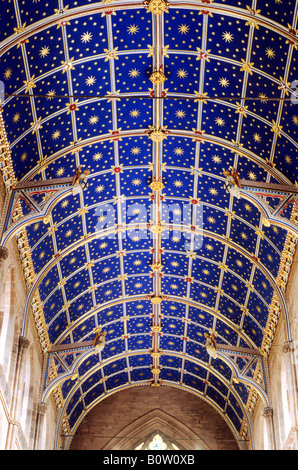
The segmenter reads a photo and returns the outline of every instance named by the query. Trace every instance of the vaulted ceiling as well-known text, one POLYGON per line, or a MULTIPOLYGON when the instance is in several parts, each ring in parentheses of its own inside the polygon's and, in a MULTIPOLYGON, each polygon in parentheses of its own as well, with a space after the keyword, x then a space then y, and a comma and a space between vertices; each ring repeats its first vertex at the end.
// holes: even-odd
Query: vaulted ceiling
MULTIPOLYGON (((267 356, 279 313, 287 315, 283 302, 285 249, 292 253, 295 242, 282 223, 270 223, 257 205, 226 190, 224 170, 235 167, 241 179, 256 185, 251 194, 257 194, 258 183, 294 185, 297 178, 297 141, 298 109, 296 102, 297 10, 294 0, 219 1, 113 1, 76 1, 2 0, 0 30, 1 78, 5 91, 1 112, 10 153, 2 158, 2 171, 7 190, 7 212, 2 227, 2 246, 13 236, 17 238, 29 290, 24 333, 32 307, 42 346, 47 358, 41 399, 45 401, 52 391, 62 412, 59 424, 67 436, 74 432, 87 412, 106 395, 131 386, 176 386, 206 399, 220 412, 238 439, 246 439, 249 426, 247 411, 253 409, 256 390, 266 403, 268 392, 262 359, 267 356), (87 187, 74 194, 72 180, 78 168, 89 170, 87 187), (209 355, 205 347, 205 334, 212 331, 219 345, 217 358, 209 355), (106 344, 102 352, 91 346, 97 327, 106 332, 106 344)), ((282 199, 281 193, 262 193, 264 203, 274 211, 282 199)), ((288 199, 281 210, 285 221, 290 220, 296 201, 288 199)))

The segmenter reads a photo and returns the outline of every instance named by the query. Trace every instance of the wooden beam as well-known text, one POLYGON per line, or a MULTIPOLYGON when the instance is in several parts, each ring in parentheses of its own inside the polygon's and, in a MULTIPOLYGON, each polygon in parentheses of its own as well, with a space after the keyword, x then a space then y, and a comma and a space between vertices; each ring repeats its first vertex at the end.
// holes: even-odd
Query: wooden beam
POLYGON ((89 341, 73 343, 68 344, 54 345, 52 346, 50 351, 48 352, 51 353, 57 352, 60 353, 71 353, 74 351, 90 347, 94 346, 93 345, 93 340, 89 340, 89 341))
POLYGON ((251 355, 258 356, 262 356, 262 354, 259 350, 250 348, 241 347, 224 345, 225 344, 217 344, 217 350, 225 351, 232 354, 234 353, 236 354, 251 355))
POLYGON ((67 177, 63 178, 58 178, 42 180, 21 182, 17 183, 13 188, 14 191, 18 191, 31 189, 35 189, 54 186, 72 184, 73 178, 74 177, 67 177))
POLYGON ((275 192, 281 192, 291 194, 298 194, 298 188, 294 185, 287 185, 271 183, 267 183, 255 181, 245 180, 240 180, 241 187, 245 187, 250 188, 263 190, 275 192))

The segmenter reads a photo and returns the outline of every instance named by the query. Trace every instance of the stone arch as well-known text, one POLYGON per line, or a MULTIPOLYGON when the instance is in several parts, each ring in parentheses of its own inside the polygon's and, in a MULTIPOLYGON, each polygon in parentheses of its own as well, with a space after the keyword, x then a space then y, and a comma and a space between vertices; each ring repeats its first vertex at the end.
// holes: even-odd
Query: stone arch
POLYGON ((152 437, 157 433, 161 434, 165 440, 172 442, 181 450, 210 450, 210 448, 201 438, 185 425, 175 418, 159 409, 155 409, 148 413, 144 414, 141 418, 137 419, 126 427, 111 440, 102 450, 134 450, 142 441, 146 441, 152 437))

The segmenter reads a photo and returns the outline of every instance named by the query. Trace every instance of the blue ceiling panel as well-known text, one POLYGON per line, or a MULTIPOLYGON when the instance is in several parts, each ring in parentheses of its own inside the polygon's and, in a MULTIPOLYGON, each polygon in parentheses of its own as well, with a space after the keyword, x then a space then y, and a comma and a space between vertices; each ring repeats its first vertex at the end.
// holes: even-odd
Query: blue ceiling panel
POLYGON ((98 383, 87 392, 86 393, 84 397, 85 406, 87 406, 91 405, 94 401, 95 400, 102 396, 105 393, 104 386, 102 383, 98 383))
POLYGON ((107 390, 111 390, 114 388, 122 386, 120 385, 124 385, 128 384, 129 380, 128 381, 128 376, 127 372, 121 372, 121 371, 109 376, 108 375, 106 382, 105 382, 107 390))
POLYGON ((163 367, 163 368, 160 374, 160 379, 163 380, 176 383, 179 383, 181 378, 181 374, 178 370, 167 367, 163 367))
MULTIPOLYGON (((32 304, 42 348, 70 345, 93 341, 97 326, 107 332, 104 350, 90 353, 78 369, 80 384, 65 375, 62 365, 56 361, 64 402, 62 411, 72 433, 87 411, 107 394, 133 384, 176 385, 205 397, 238 434, 254 386, 253 368, 243 383, 232 382, 232 372, 227 363, 245 366, 245 361, 221 351, 221 357, 213 358, 206 349, 206 333, 214 333, 217 343, 241 353, 241 348, 257 348, 265 357, 271 333, 267 327, 276 297, 285 310, 281 317, 288 320, 279 276, 287 277, 295 250, 296 228, 292 225, 293 243, 287 235, 296 203, 271 184, 288 186, 298 181, 296 154, 298 117, 296 93, 297 42, 295 1, 269 3, 262 0, 250 7, 245 2, 232 0, 221 5, 213 2, 171 4, 160 16, 147 11, 148 6, 134 3, 69 1, 67 5, 14 0, 2 1, 0 43, 1 82, 5 95, 0 107, 11 152, 0 163, 7 193, 6 225, 1 234, 4 246, 19 232, 18 242, 28 290, 28 312, 32 304), (238 174, 231 188, 227 186, 226 171, 236 167, 238 174), (273 221, 270 212, 278 211, 278 204, 283 204, 280 218, 273 221), (22 247, 22 230, 27 232, 28 246, 22 247), (87 170, 87 179, 78 183, 77 175, 87 170), (155 365, 162 367, 160 376, 150 371, 155 365)), ((79 352, 67 356, 67 365, 79 359, 79 352)))
POLYGON ((130 356, 129 361, 129 365, 132 369, 136 369, 134 376, 138 376, 138 368, 142 368, 142 371, 150 370, 150 368, 152 364, 152 359, 150 355, 148 354, 143 354, 145 355, 130 356))
POLYGON ((186 387, 188 387, 195 390, 199 393, 204 393, 205 385, 204 380, 202 375, 197 376, 195 375, 189 374, 185 374, 183 377, 183 381, 186 387))
POLYGON ((151 349, 152 345, 152 338, 148 328, 147 333, 135 334, 131 334, 128 339, 128 349, 134 351, 140 349, 144 350, 148 350, 151 349))
POLYGON ((109 376, 115 373, 115 371, 120 370, 124 370, 127 366, 126 359, 123 358, 123 359, 111 363, 103 367, 102 369, 105 376, 109 376))
POLYGON ((131 382, 137 382, 142 381, 151 382, 152 378, 152 373, 149 367, 141 367, 139 368, 133 369, 130 374, 131 378, 131 382))

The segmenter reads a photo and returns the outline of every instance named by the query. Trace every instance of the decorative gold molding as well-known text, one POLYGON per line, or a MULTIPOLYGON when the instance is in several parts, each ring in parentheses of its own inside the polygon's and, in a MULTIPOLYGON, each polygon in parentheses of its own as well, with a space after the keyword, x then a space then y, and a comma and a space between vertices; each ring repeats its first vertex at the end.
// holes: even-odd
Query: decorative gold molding
POLYGON ((164 188, 164 184, 160 181, 158 180, 153 181, 150 185, 150 188, 154 191, 158 192, 162 190, 164 188))
POLYGON ((153 73, 150 75, 149 80, 155 85, 159 85, 164 83, 167 79, 165 75, 162 70, 163 70, 163 66, 161 65, 159 69, 155 68, 153 73))
MULTIPOLYGON (((267 322, 264 331, 264 335, 261 347, 261 352, 266 359, 270 352, 273 341, 280 316, 281 306, 276 293, 274 291, 269 309, 267 322)), ((281 261, 276 279, 276 284, 280 289, 284 291, 286 287, 291 266, 296 249, 297 238, 292 234, 288 232, 285 242, 281 257, 281 261)), ((248 397, 246 408, 247 407, 248 411, 253 412, 258 396, 256 390, 252 389, 251 390, 248 397)), ((253 377, 256 382, 261 383, 262 381, 262 376, 259 365, 257 365, 253 377)), ((298 221, 298 211, 294 206, 290 220, 297 223, 298 221)))
POLYGON ((166 125, 164 128, 161 128, 161 127, 157 129, 153 126, 150 126, 148 130, 146 131, 145 132, 152 141, 156 143, 162 142, 167 136, 169 133, 169 132, 166 125))
POLYGON ((160 304, 162 302, 162 298, 158 296, 155 296, 151 297, 151 303, 154 304, 160 304))
POLYGON ((152 358, 157 358, 161 357, 161 353, 162 354, 159 350, 159 352, 152 352, 150 353, 152 358))
POLYGON ((15 185, 16 181, 11 158, 11 151, 7 137, 3 115, 3 109, 0 105, 0 167, 3 179, 4 184, 7 189, 11 189, 15 185))
MULTIPOLYGON (((285 291, 293 259, 296 249, 297 237, 288 232, 285 242, 281 257, 281 261, 276 279, 276 285, 283 291, 285 291)), ((270 351, 274 336, 276 330, 281 309, 276 293, 274 293, 269 308, 269 313, 265 329, 264 330, 264 337, 262 342, 261 351, 266 358, 270 351)), ((298 211, 294 206, 290 219, 293 222, 298 223, 298 211)))
POLYGON ((154 271, 158 271, 162 270, 163 266, 162 267, 162 263, 158 262, 156 262, 151 265, 151 269, 154 271))
MULTIPOLYGON (((8 143, 4 120, 2 115, 3 111, 2 107, 0 105, 0 167, 4 183, 7 189, 9 190, 14 187, 17 181, 15 177, 11 156, 11 150, 8 143)), ((37 277, 35 273, 26 229, 24 226, 19 232, 17 236, 17 245, 22 266, 25 282, 28 288, 32 287, 35 282, 37 277)), ((41 347, 44 353, 50 348, 50 342, 46 326, 42 303, 37 289, 31 304, 36 327, 40 342, 41 347)), ((19 200, 15 206, 12 216, 13 223, 23 216, 22 208, 19 200)))
POLYGON ((147 12, 150 12, 154 14, 155 15, 161 15, 166 12, 166 13, 170 12, 168 10, 169 2, 168 2, 164 0, 146 0, 144 3, 145 7, 147 10, 147 12))

